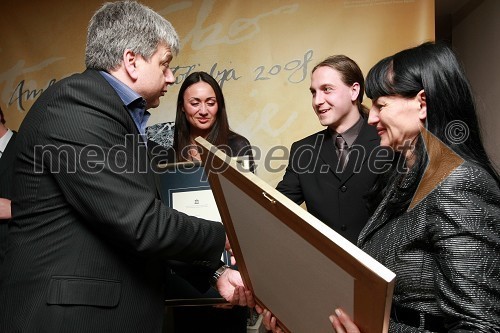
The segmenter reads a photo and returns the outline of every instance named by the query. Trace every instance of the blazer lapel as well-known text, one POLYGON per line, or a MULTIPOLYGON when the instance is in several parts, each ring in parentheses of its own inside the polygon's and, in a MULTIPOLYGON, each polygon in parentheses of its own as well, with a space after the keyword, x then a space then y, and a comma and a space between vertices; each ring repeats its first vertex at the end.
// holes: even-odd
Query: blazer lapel
POLYGON ((366 162, 374 148, 379 145, 379 138, 374 127, 370 126, 365 119, 362 127, 356 139, 349 152, 349 157, 343 172, 340 172, 337 168, 339 160, 337 154, 335 145, 331 133, 326 129, 324 133, 325 137, 324 143, 321 147, 320 155, 325 162, 329 165, 331 170, 340 181, 341 184, 346 182, 354 174, 360 171, 362 166, 366 162))
POLYGON ((116 116, 121 118, 124 122, 124 126, 126 127, 127 134, 134 135, 133 145, 134 143, 134 158, 138 159, 134 167, 139 168, 138 172, 144 175, 145 181, 156 194, 159 198, 154 172, 152 172, 150 165, 149 153, 144 138, 139 133, 134 121, 127 108, 123 103, 123 102, 116 92, 109 83, 97 70, 87 69, 83 74, 103 83, 104 81, 109 91, 104 94, 112 99, 113 109, 116 105, 117 110, 120 105, 122 111, 117 113, 116 116), (143 166, 147 166, 145 170, 143 166))
POLYGON ((349 151, 349 157, 344 170, 340 175, 341 181, 343 183, 347 181, 355 172, 359 172, 362 166, 368 158, 370 153, 375 146, 378 145, 378 137, 375 131, 375 137, 373 133, 371 126, 366 123, 366 118, 356 140, 354 142, 349 151))
POLYGON ((363 229, 358 237, 357 245, 361 248, 364 243, 369 237, 372 234, 382 226, 388 222, 387 215, 385 209, 388 200, 393 194, 395 190, 394 187, 390 189, 389 194, 385 196, 363 229))

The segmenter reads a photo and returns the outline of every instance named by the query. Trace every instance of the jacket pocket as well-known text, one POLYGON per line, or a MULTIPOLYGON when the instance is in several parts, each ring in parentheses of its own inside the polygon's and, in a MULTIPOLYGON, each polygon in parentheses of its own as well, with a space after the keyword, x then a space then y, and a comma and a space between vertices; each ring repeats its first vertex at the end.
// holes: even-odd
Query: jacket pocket
POLYGON ((116 280, 111 280, 73 276, 51 276, 47 298, 47 304, 60 305, 85 305, 107 307, 113 307, 117 306, 120 298, 121 290, 121 282, 116 280))

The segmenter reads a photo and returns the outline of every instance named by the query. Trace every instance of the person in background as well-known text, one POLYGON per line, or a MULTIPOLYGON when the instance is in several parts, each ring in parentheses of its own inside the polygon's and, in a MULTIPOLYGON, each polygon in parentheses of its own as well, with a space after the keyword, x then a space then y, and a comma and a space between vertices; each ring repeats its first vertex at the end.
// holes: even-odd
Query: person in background
POLYGON ((0 277, 1 275, 1 269, 4 259, 7 246, 8 224, 12 216, 11 209, 11 199, 13 168, 15 153, 16 132, 9 129, 5 126, 6 121, 2 110, 0 107, 0 277))
POLYGON ((383 172, 383 165, 377 163, 388 156, 383 154, 378 154, 379 139, 375 129, 367 124, 367 109, 362 104, 364 89, 364 79, 361 69, 353 60, 343 55, 336 55, 326 58, 312 69, 310 90, 312 95, 312 106, 321 124, 327 128, 292 144, 290 152, 289 162, 282 180, 278 184, 276 189, 298 204, 305 202, 308 212, 313 215, 350 241, 355 243, 359 234, 369 217, 366 202, 364 196, 374 183, 379 173, 383 172))
POLYGON ((231 157, 246 157, 249 170, 254 171, 254 162, 250 142, 244 137, 234 132, 230 128, 223 94, 219 84, 212 76, 205 72, 201 71, 191 73, 183 82, 180 88, 178 96, 174 131, 173 152, 173 157, 177 162, 190 161, 199 161, 200 157, 195 138, 201 136, 231 157))
POLYGON ((148 110, 156 107, 174 79, 170 64, 179 47, 178 35, 167 20, 151 9, 134 1, 119 1, 105 4, 92 16, 88 27, 85 59, 86 71, 63 79, 52 85, 37 99, 23 121, 18 134, 12 202, 13 219, 9 225, 9 243, 0 280, 0 332, 161 332, 164 318, 164 281, 166 262, 174 260, 196 264, 206 272, 206 289, 211 284, 232 304, 253 306, 252 294, 244 288, 239 272, 220 265, 221 252, 229 245, 221 223, 190 217, 167 207, 159 200, 154 174, 149 164, 144 130, 149 114, 148 110))
MULTIPOLYGON (((500 224, 500 177, 492 165, 482 143, 475 104, 469 83, 454 52, 446 45, 429 42, 400 52, 379 61, 367 75, 367 94, 373 101, 368 122, 377 129, 382 145, 390 147, 402 158, 396 158, 392 170, 376 183, 373 190, 375 202, 382 200, 358 238, 358 246, 396 274, 396 282, 393 296, 389 332, 500 332, 500 224)), ((359 329, 343 309, 336 309, 330 318, 336 333, 358 333, 359 329)), ((275 318, 267 311, 264 319, 266 327, 278 333, 275 318)))
MULTIPOLYGON (((222 89, 215 79, 207 73, 202 71, 191 73, 183 82, 180 88, 177 101, 173 146, 168 151, 168 162, 200 161, 199 150, 194 140, 199 135, 232 157, 244 157, 249 169, 254 171, 254 162, 250 142, 244 137, 234 132, 230 128, 222 89)), ((193 306, 191 307, 174 307, 172 311, 174 326, 174 332, 179 333, 215 332, 222 333, 246 333, 248 308, 236 306, 229 309, 210 306, 193 306)))

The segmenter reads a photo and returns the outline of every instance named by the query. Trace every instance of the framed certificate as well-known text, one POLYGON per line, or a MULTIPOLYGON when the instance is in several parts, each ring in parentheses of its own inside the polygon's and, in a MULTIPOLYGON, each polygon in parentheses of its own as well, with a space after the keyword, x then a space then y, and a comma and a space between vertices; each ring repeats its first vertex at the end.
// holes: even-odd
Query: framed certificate
MULTIPOLYGON (((218 209, 206 175, 202 164, 194 162, 187 162, 185 163, 159 164, 158 168, 160 170, 159 179, 162 201, 170 207, 186 214, 209 220, 217 221, 221 221, 218 209)), ((226 300, 215 290, 211 287, 207 292, 202 293, 180 275, 191 275, 199 274, 195 266, 179 262, 171 262, 173 268, 168 270, 167 275, 166 298, 164 303, 168 306, 195 306, 210 305, 226 303, 226 300)), ((220 259, 230 266, 230 257, 226 250, 224 251, 220 259)))
POLYGON ((203 150, 202 158, 230 242, 246 287, 252 291, 257 303, 268 309, 278 318, 280 326, 287 332, 300 332, 331 333, 332 328, 328 318, 337 307, 341 307, 351 316, 362 332, 387 332, 395 278, 395 274, 350 242, 253 174, 240 172, 234 162, 228 160, 226 155, 199 136, 196 140, 203 150))

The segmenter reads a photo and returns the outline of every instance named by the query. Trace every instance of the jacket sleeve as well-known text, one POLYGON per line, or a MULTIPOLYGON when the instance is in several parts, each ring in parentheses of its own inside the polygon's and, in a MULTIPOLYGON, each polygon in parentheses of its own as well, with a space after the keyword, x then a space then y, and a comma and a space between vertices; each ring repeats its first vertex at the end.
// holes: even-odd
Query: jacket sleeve
POLYGON ((53 176, 68 206, 81 217, 80 220, 98 233, 104 239, 125 250, 130 251, 130 255, 159 256, 163 258, 197 262, 215 269, 219 264, 219 259, 225 243, 225 234, 223 226, 219 223, 191 217, 167 207, 161 202, 148 184, 148 170, 146 146, 138 142, 139 139, 131 119, 120 100, 94 87, 90 87, 84 82, 70 83, 60 89, 47 104, 45 114, 38 128, 36 142, 40 143, 38 156, 34 156, 35 161, 53 176))
POLYGON ((500 270, 500 190, 495 180, 485 170, 470 165, 461 166, 445 180, 436 193, 436 205, 427 211, 430 224, 429 232, 438 268, 435 277, 435 288, 437 292, 439 306, 447 318, 452 318, 447 324, 451 332, 478 331, 500 331, 500 286, 499 282, 500 270))
POLYGON ((299 173, 297 172, 298 168, 296 166, 300 163, 299 159, 301 155, 298 152, 298 145, 299 144, 295 143, 291 145, 289 161, 282 180, 278 184, 276 188, 277 190, 299 205, 303 203, 304 201, 303 193, 300 181, 299 173))

